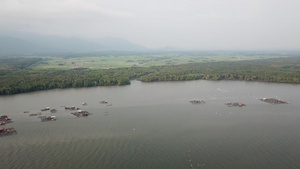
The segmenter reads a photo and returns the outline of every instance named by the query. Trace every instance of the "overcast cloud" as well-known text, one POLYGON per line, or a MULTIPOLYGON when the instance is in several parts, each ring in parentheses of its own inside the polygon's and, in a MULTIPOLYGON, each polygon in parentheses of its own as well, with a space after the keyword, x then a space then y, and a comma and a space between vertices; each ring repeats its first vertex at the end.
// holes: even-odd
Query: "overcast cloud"
POLYGON ((134 43, 151 48, 157 48, 167 46, 175 46, 184 49, 213 50, 242 50, 273 49, 277 50, 286 49, 295 49, 300 50, 300 0, 0 0, 0 31, 22 31, 50 35, 59 35, 71 37, 92 37, 94 38, 108 36, 116 37, 126 39, 134 43))

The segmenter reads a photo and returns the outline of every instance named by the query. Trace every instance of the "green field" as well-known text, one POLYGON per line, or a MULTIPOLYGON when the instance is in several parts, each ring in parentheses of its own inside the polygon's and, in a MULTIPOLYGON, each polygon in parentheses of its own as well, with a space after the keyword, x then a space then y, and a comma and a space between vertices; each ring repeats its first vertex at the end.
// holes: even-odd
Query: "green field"
POLYGON ((92 56, 72 57, 67 58, 63 57, 43 56, 37 56, 43 59, 43 61, 34 64, 29 68, 36 69, 71 69, 78 68, 101 69, 121 68, 125 67, 149 67, 153 66, 174 65, 178 65, 192 63, 202 63, 224 61, 238 61, 245 60, 264 59, 271 58, 286 57, 285 55, 279 54, 268 55, 264 54, 251 55, 237 54, 228 54, 200 55, 176 54, 156 55, 138 55, 124 56, 120 55, 110 56, 92 56))

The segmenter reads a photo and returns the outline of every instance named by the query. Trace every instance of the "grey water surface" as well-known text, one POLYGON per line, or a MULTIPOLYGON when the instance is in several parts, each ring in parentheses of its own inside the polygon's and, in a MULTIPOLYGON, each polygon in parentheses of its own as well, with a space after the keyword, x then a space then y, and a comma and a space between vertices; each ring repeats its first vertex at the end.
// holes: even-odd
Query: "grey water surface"
POLYGON ((43 91, 0 97, 0 115, 6 114, 12 118, 14 122, 4 126, 13 127, 19 132, 15 135, 0 137, 0 168, 11 169, 52 169, 56 168, 67 169, 178 169, 202 168, 211 169, 264 169, 268 168, 277 169, 300 169, 300 89, 300 85, 253 82, 227 81, 201 81, 144 83, 139 81, 132 81, 131 85, 125 86, 83 88, 77 89, 59 89, 43 91), (51 113, 43 110, 42 115, 56 115, 57 121, 42 122, 36 117, 30 117, 29 113, 38 113, 47 106, 57 109, 57 113, 51 113), (74 106, 90 112, 91 116, 78 118, 72 115, 70 110, 65 110, 63 106, 74 106), (265 97, 282 99, 290 103, 274 105, 257 100, 265 97), (243 107, 226 107, 226 102, 240 102, 247 105, 243 107), (205 100, 205 104, 191 104, 189 100, 205 100), (102 100, 107 100, 109 104, 100 104, 102 100), (82 102, 86 102, 88 104, 83 107, 82 102))

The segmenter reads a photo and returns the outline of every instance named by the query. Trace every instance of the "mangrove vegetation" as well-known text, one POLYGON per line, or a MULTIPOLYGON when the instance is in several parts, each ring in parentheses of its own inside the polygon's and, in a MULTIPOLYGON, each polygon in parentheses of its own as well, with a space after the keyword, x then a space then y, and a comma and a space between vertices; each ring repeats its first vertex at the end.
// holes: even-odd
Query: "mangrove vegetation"
POLYGON ((131 79, 137 79, 146 82, 169 81, 180 81, 204 79, 205 80, 234 80, 257 81, 268 82, 289 83, 300 84, 300 57, 291 57, 236 61, 223 61, 203 63, 194 63, 174 65, 167 64, 162 66, 139 67, 135 66, 119 68, 109 69, 71 68, 73 69, 33 69, 34 65, 43 63, 45 60, 39 57, 29 58, 0 59, 0 95, 6 95, 43 90, 59 88, 72 88, 100 86, 129 85, 131 79))

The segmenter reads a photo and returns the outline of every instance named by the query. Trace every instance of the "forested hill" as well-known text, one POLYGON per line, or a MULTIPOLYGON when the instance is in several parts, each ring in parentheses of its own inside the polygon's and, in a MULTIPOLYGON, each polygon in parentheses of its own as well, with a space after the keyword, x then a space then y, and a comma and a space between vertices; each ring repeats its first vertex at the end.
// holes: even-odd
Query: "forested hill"
MULTIPOLYGON (((7 69, 2 66, 0 76, 0 95, 7 95, 48 89, 61 88, 101 86, 122 85, 129 85, 131 79, 138 79, 145 82, 166 81, 178 81, 204 79, 207 80, 235 80, 258 81, 268 82, 291 83, 300 84, 300 57, 289 57, 285 58, 262 59, 247 61, 229 61, 202 63, 194 63, 178 65, 155 66, 149 67, 134 67, 111 69, 91 69, 77 68, 68 70, 50 69, 39 70, 29 69, 11 69, 8 65, 7 69)), ((39 62, 39 59, 34 59, 30 62, 39 62)))

